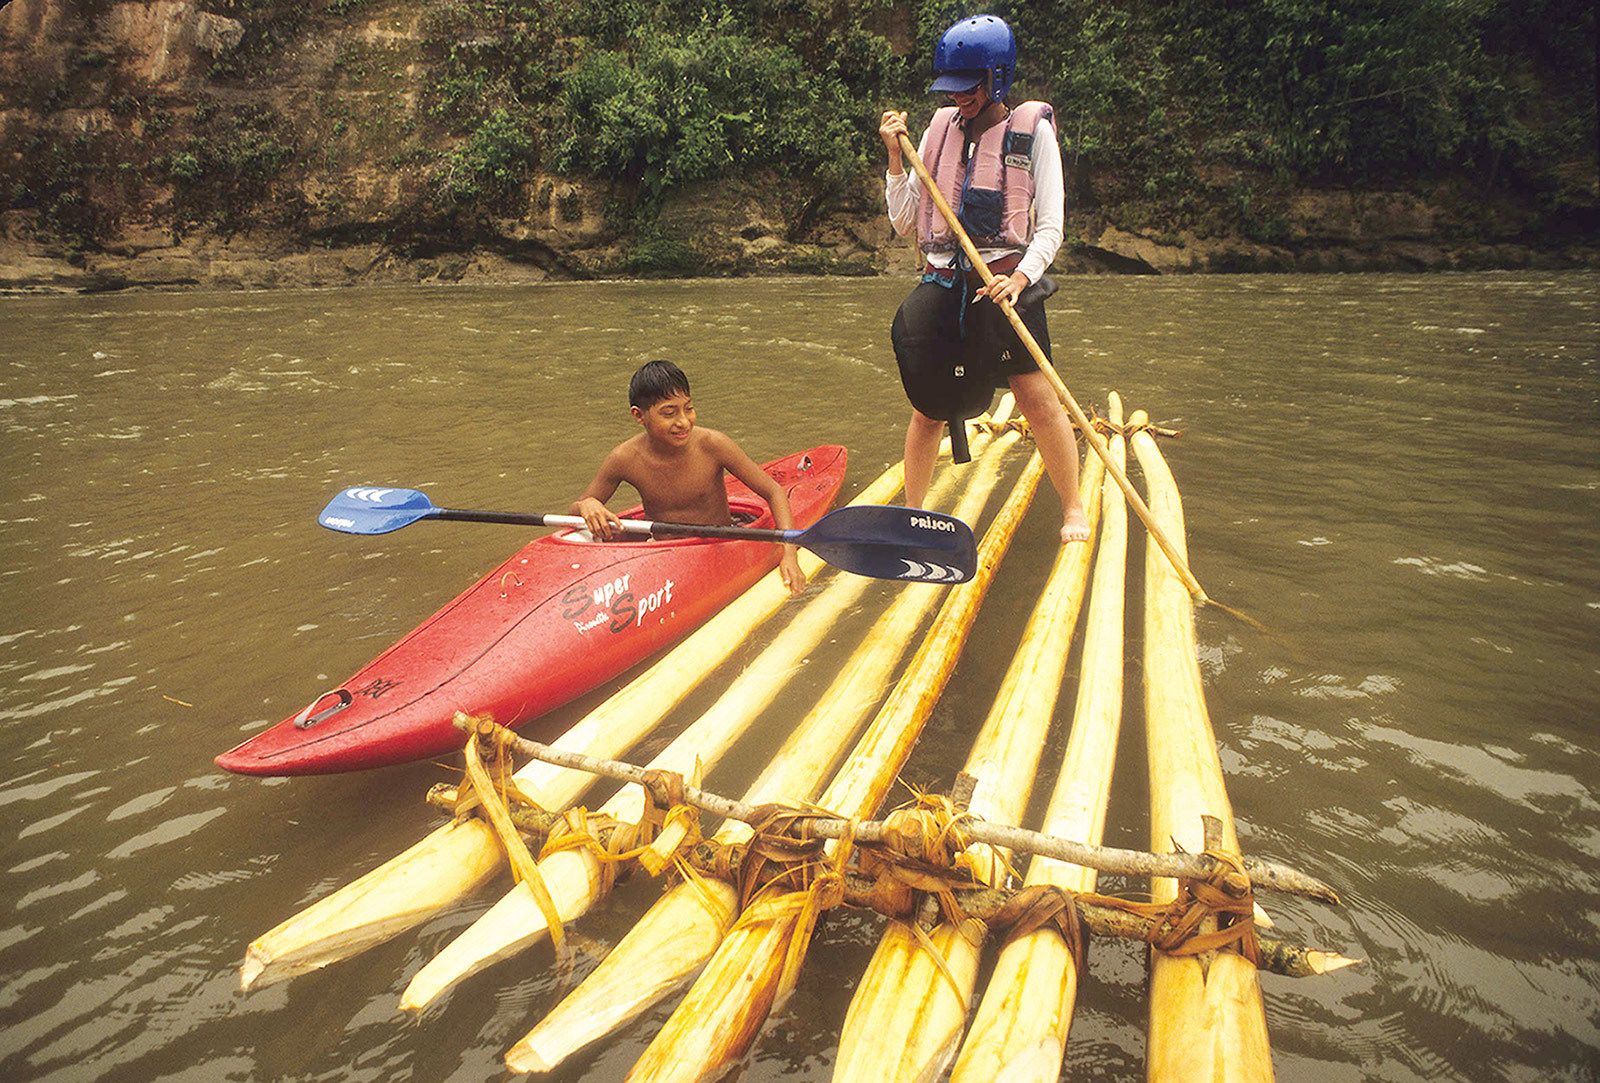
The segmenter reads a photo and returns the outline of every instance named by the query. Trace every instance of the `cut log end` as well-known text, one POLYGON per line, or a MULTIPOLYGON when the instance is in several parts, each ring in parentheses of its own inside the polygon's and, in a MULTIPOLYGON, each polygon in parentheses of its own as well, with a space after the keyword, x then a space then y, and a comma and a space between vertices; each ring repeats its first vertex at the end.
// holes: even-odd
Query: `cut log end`
POLYGON ((553 1071, 558 1067, 560 1060, 547 1060, 531 1045, 520 1042, 509 1050, 505 1058, 506 1067, 511 1072, 521 1074, 541 1074, 553 1071))
POLYGON ((254 987, 267 968, 267 961, 260 953, 258 945, 252 944, 248 949, 240 970, 240 992, 248 992, 254 987))
POLYGON ((1307 961, 1312 970, 1317 974, 1327 974, 1353 966, 1363 965, 1365 961, 1344 956, 1337 952, 1322 951, 1313 949, 1307 952, 1307 961))

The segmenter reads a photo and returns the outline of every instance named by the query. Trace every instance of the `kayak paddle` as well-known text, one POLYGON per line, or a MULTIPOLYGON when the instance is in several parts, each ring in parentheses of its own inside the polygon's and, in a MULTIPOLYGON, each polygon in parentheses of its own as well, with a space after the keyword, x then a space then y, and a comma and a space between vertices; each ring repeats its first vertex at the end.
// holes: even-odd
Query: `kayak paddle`
MULTIPOLYGON (((932 511, 891 505, 850 505, 831 512, 806 529, 789 530, 622 520, 624 531, 663 537, 694 537, 786 543, 806 548, 833 566, 868 577, 953 584, 969 580, 976 570, 976 548, 971 528, 959 518, 932 511)), ((348 488, 335 496, 317 517, 320 524, 329 529, 359 535, 381 535, 427 519, 555 527, 585 528, 585 521, 579 516, 451 509, 435 506, 424 492, 412 489, 369 486, 348 488)))

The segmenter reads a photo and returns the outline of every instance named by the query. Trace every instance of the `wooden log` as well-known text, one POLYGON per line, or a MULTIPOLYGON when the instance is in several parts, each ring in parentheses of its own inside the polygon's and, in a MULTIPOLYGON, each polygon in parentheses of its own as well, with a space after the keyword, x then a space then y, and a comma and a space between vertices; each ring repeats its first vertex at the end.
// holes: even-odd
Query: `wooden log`
MULTIPOLYGON (((813 929, 816 911, 791 906, 791 898, 759 902, 732 928, 680 1004, 635 1065, 629 1080, 701 1080, 719 1077, 745 1054, 775 1002, 790 989, 813 929)), ((1043 466, 1036 453, 980 544, 977 572, 971 581, 951 589, 930 630, 899 683, 821 799, 821 805, 853 818, 873 811, 887 793, 950 676, 990 582, 1040 479, 1043 466)))
MULTIPOLYGON (((1205 847, 1201 816, 1216 818, 1218 845, 1236 855, 1239 847, 1214 735, 1204 701, 1202 676, 1197 660, 1193 605, 1188 590, 1159 551, 1151 546, 1146 555, 1144 674, 1152 849, 1165 849, 1175 842, 1191 852, 1205 847)), ((1205 1079, 1223 1083, 1269 1080, 1273 1074, 1264 1010, 1256 968, 1235 951, 1225 950, 1206 957, 1173 957, 1152 950, 1147 1072, 1152 1081, 1205 1079)), ((1153 438, 1142 432, 1131 439, 1150 492, 1151 510, 1176 545, 1186 550, 1183 514, 1177 488, 1153 438)), ((1167 902, 1176 896, 1176 881, 1161 877, 1151 881, 1154 900, 1167 902)))
MULTIPOLYGON (((503 866, 500 845, 487 825, 476 818, 445 826, 382 865, 289 918, 250 944, 241 968, 241 988, 246 990, 322 967, 375 946, 415 926, 482 886, 503 866)), ((791 596, 775 570, 668 652, 651 667, 569 729, 555 744, 562 747, 612 757, 623 753, 654 727, 759 626, 777 612, 791 596)), ((594 777, 541 763, 531 763, 516 774, 517 786, 548 808, 564 808, 577 801, 594 777)), ((853 503, 884 503, 895 495, 903 483, 903 466, 897 464, 884 472, 853 503)), ((802 550, 799 567, 808 578, 823 566, 820 559, 802 550)))
MULTIPOLYGON (((674 884, 589 976, 510 1050, 505 1061, 512 1071, 549 1072, 572 1055, 615 1030, 685 984, 709 959, 736 916, 734 888, 720 881, 707 879, 674 884)), ((906 584, 831 685, 746 792, 747 806, 775 800, 805 800, 816 797, 840 756, 881 697, 896 666, 926 616, 944 597, 944 589, 924 584, 906 584)), ((975 434, 971 443, 978 466, 972 472, 943 472, 930 495, 940 501, 958 478, 967 485, 954 513, 969 521, 975 520, 998 482, 1005 454, 1021 439, 1016 431, 1001 435, 985 453, 989 433, 975 434)), ((722 842, 742 841, 750 835, 747 825, 733 818, 715 836, 722 842)))
MULTIPOLYGON (((1123 633, 1127 528, 1127 515, 1120 488, 1108 481, 1104 486, 1103 519, 1071 733, 1042 829, 1047 834, 1098 844, 1102 838, 1121 717, 1123 682, 1123 633)), ((1047 1083, 1060 1077, 1079 977, 1067 942, 1055 927, 1045 926, 1009 941, 1002 950, 952 1074, 952 1083, 983 1083, 990 1080, 1032 1080, 1047 1083)), ((1094 891, 1098 873, 1092 868, 1037 856, 1029 865, 1026 886, 1053 885, 1079 893, 1094 891)), ((1126 460, 1125 440, 1117 434, 1108 442, 1112 460, 1122 467, 1126 460)), ((1122 423, 1122 403, 1114 391, 1109 397, 1109 418, 1115 427, 1122 423)))
MULTIPOLYGON (((891 921, 855 991, 842 1030, 833 1077, 838 1080, 930 1080, 940 1077, 954 1057, 965 1025, 986 927, 977 921, 942 922, 930 933, 921 937, 904 921, 891 921)), ((1092 540, 1063 544, 963 770, 977 781, 966 809, 989 823, 1017 824, 1024 813, 1052 720, 1089 574, 1095 528, 1099 520, 1104 469, 1093 457, 1085 465, 1080 483, 1092 540)), ((1005 848, 975 842, 960 857, 980 882, 1003 885, 1010 855, 1005 848)))

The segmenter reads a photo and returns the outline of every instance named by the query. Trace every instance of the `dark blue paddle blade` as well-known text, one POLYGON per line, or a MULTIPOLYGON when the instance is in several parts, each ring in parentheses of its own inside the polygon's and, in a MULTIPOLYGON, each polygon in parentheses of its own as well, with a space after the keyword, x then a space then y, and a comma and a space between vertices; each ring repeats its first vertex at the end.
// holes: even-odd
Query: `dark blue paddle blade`
POLYGON ((332 499, 319 515, 318 522, 326 528, 350 534, 373 535, 389 533, 431 516, 438 510, 423 492, 412 489, 365 486, 343 490, 332 499))
POLYGON ((886 505, 853 505, 833 511, 797 537, 796 542, 836 567, 871 577, 954 584, 970 580, 976 571, 976 543, 969 525, 956 517, 920 509, 886 505))

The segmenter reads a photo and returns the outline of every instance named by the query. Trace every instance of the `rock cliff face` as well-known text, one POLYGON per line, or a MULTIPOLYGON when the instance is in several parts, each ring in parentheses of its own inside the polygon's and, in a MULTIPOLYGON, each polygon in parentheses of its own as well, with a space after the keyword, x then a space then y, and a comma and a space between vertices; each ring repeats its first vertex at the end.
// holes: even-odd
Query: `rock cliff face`
MULTIPOLYGON (((638 194, 605 178, 532 174, 490 212, 463 213, 438 201, 439 154, 452 140, 423 106, 427 73, 422 0, 318 0, 292 16, 259 0, 12 0, 0 9, 0 289, 97 290, 142 285, 252 287, 410 281, 514 281, 641 274, 870 273, 911 269, 918 254, 886 226, 875 171, 818 208, 807 203, 812 194, 775 176, 746 176, 670 197, 642 232, 629 212, 638 194)), ((1072 213, 1058 271, 1123 273, 1597 265, 1593 215, 1565 230, 1511 198, 1489 205, 1445 185, 1414 191, 1286 190, 1269 229, 1254 237, 1134 227, 1110 207, 1072 213)), ((1593 194, 1596 179, 1578 177, 1574 185, 1593 194)))

